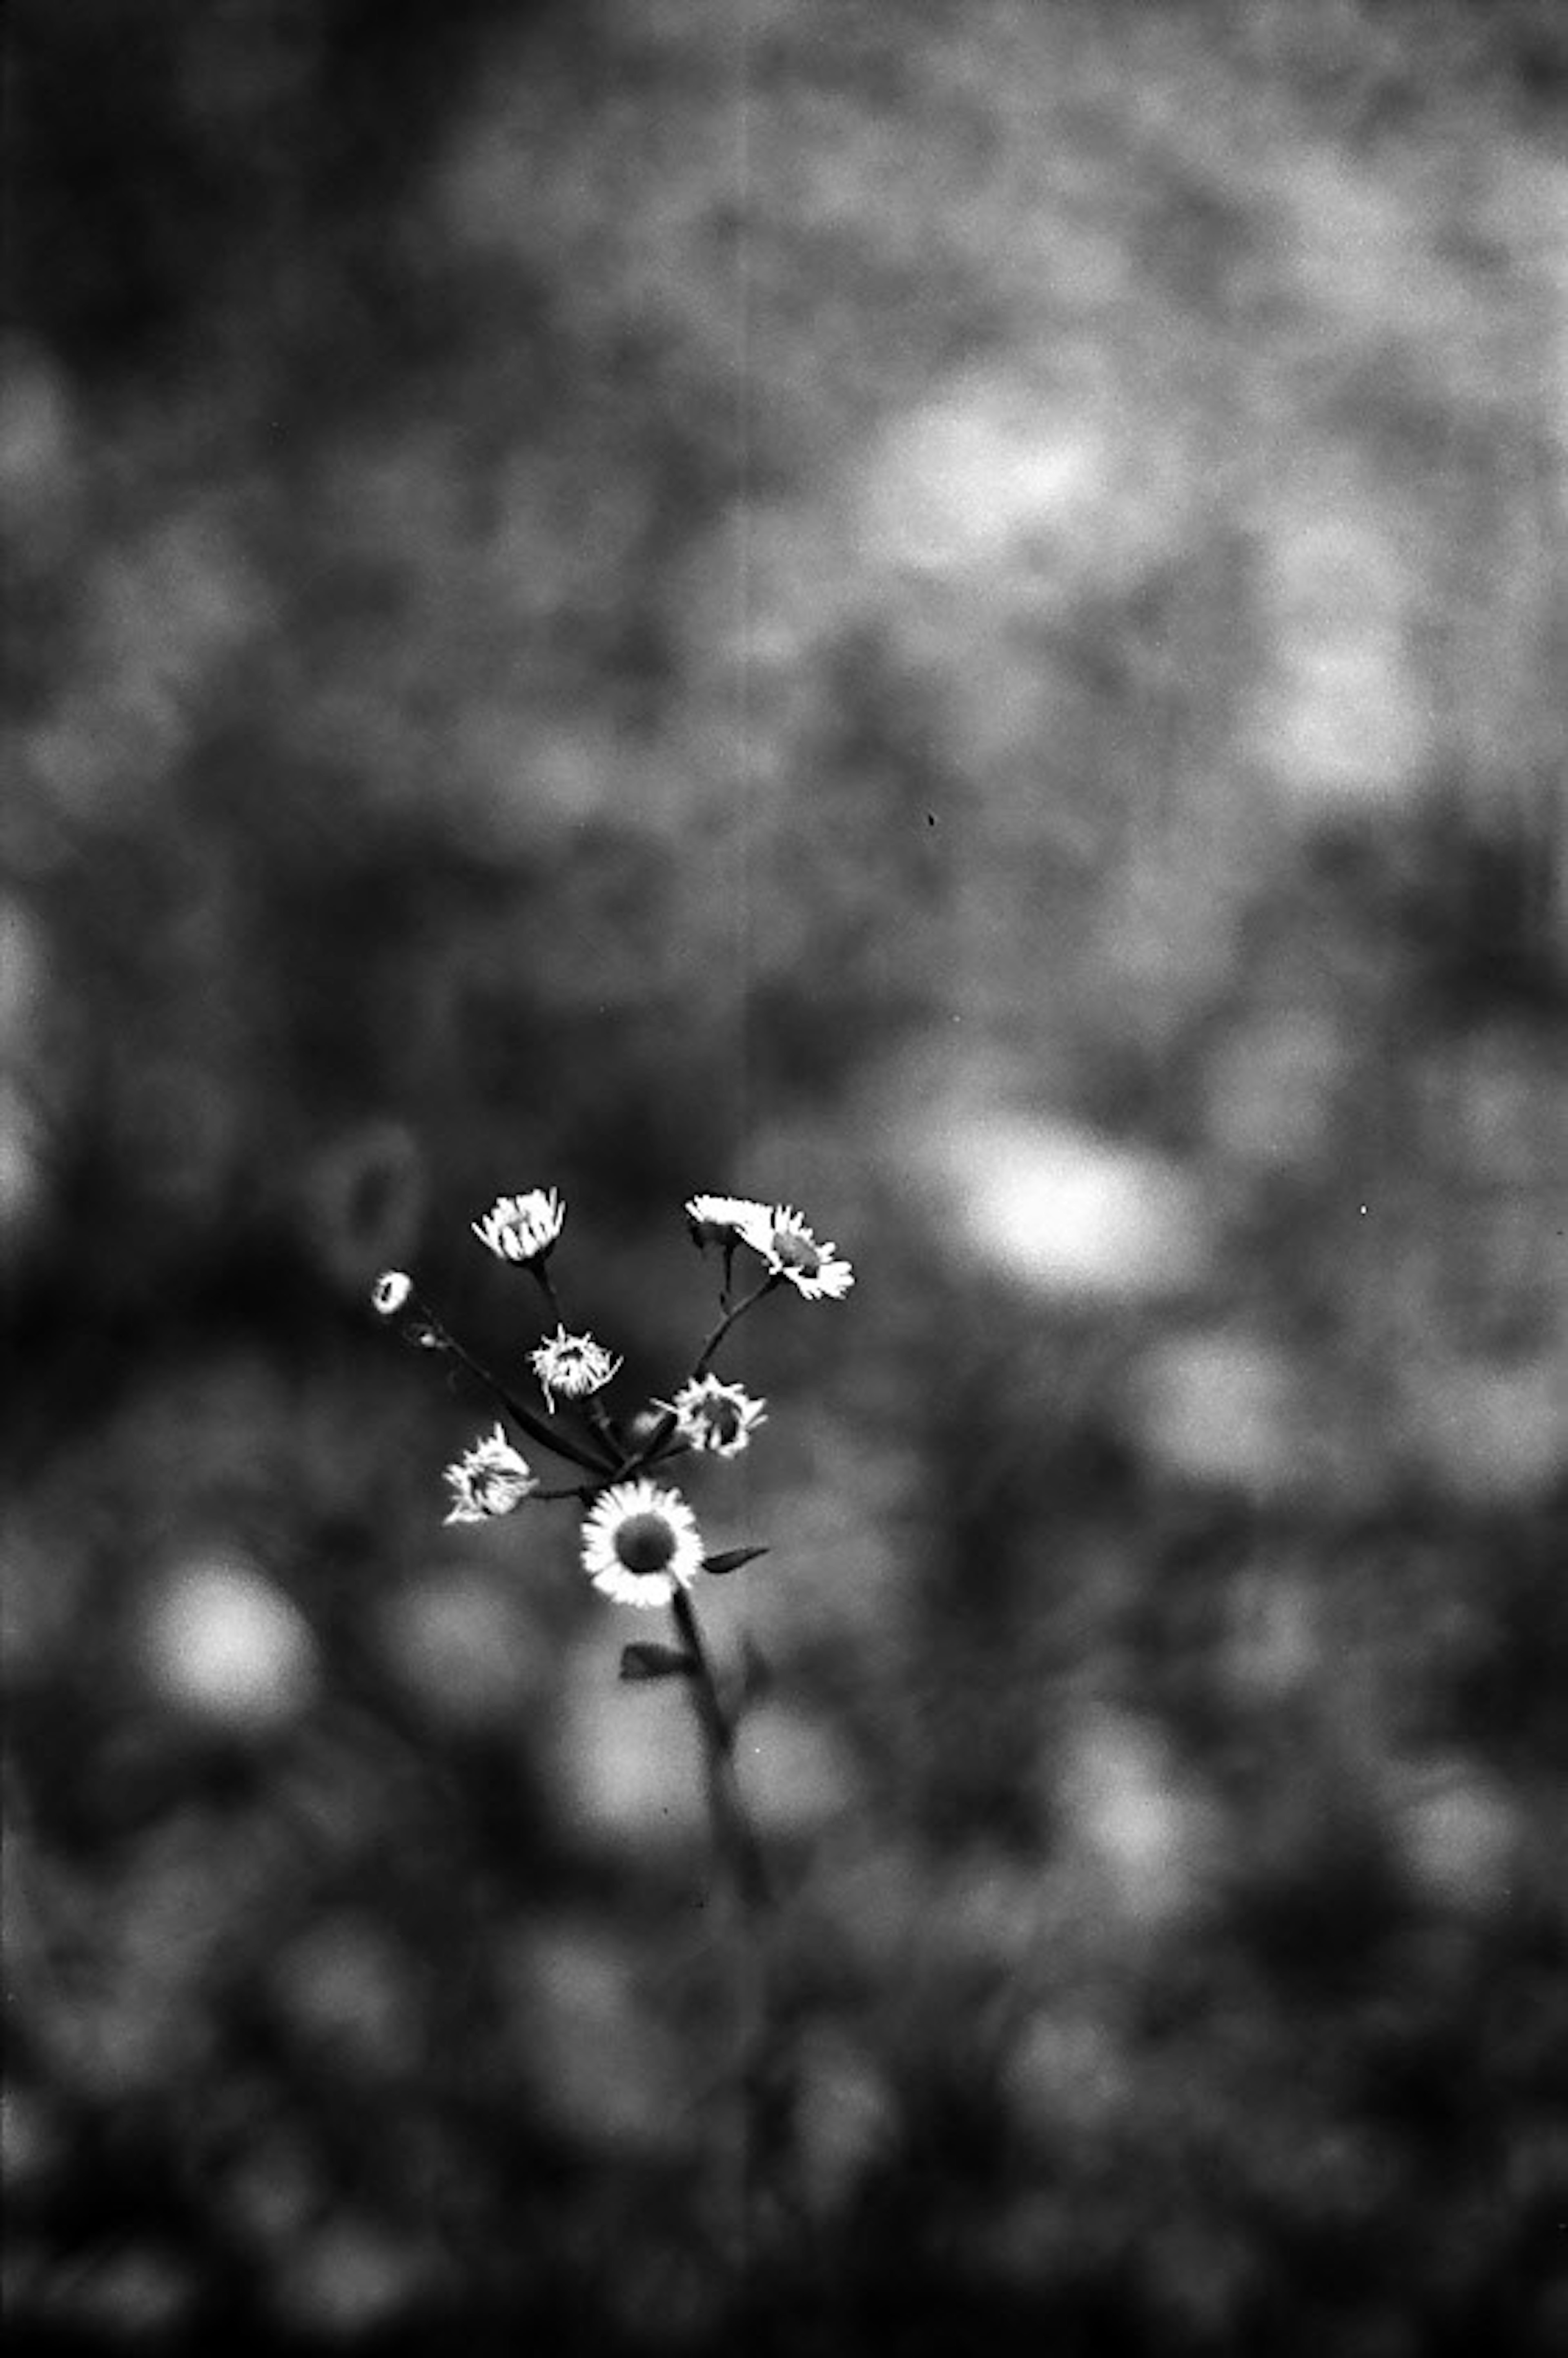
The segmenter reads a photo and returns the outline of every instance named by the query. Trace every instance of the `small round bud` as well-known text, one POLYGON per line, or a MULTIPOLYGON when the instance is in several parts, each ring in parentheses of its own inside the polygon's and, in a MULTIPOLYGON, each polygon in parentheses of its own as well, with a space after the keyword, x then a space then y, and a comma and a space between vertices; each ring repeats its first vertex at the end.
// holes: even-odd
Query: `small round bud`
POLYGON ((393 1317, 406 1306, 412 1293, 412 1282, 406 1272, 396 1270, 387 1270, 379 1276, 372 1292, 371 1299, 373 1309, 382 1317, 393 1317))

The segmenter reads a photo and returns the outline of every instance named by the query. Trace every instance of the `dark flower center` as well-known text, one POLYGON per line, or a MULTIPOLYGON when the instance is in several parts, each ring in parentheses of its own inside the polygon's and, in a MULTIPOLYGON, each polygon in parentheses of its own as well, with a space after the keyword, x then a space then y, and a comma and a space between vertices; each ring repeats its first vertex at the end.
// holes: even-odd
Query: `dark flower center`
POLYGON ((614 1544, 617 1555, 629 1571, 638 1574, 652 1574, 666 1568, 675 1552, 676 1535, 669 1522, 657 1512, 644 1511, 627 1517, 617 1529, 614 1544))
POLYGON ((808 1274, 816 1274, 821 1264, 822 1254, 815 1244, 786 1231, 773 1238, 773 1252, 782 1263, 808 1274))

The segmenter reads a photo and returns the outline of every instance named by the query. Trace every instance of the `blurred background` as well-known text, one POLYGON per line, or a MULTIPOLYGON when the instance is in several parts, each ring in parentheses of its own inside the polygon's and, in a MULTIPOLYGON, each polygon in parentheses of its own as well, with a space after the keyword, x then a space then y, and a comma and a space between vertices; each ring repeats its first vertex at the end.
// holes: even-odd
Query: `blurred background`
POLYGON ((0 1227, 7 1308, 5 2267, 10 2320, 36 2346, 391 2350, 880 2348, 1406 2357, 1561 2350, 1568 2337, 1568 24, 1551 3, 560 0, 16 0, 6 43, 9 296, 0 464, 6 574, 0 1227), (682 1696, 615 1682, 619 1646, 647 1626, 587 1591, 569 1508, 447 1530, 441 1474, 489 1407, 366 1314, 375 1271, 407 1265, 471 1343, 520 1380, 536 1304, 468 1233, 492 1197, 545 1184, 570 1204, 557 1270, 574 1314, 627 1357, 618 1401, 668 1390, 712 1314, 679 1205, 699 1188, 792 1201, 857 1264, 847 1303, 769 1303, 723 1362, 772 1404, 756 1447, 688 1486, 712 1545, 766 1538, 773 1554, 704 1600, 716 1650, 772 1662, 741 1766, 782 1885, 779 2040, 795 2097, 749 2321, 718 2265, 733 2180, 728 1961, 682 1696))

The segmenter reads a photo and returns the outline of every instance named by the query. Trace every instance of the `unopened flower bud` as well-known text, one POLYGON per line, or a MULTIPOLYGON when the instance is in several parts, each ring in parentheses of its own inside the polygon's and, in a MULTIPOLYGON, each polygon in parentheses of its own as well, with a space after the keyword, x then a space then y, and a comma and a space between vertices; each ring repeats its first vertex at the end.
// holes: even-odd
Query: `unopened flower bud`
POLYGON ((406 1273, 398 1270, 387 1270, 377 1278, 371 1296, 373 1306, 378 1314, 384 1317, 392 1317, 403 1309, 409 1300, 412 1293, 412 1282, 406 1273))

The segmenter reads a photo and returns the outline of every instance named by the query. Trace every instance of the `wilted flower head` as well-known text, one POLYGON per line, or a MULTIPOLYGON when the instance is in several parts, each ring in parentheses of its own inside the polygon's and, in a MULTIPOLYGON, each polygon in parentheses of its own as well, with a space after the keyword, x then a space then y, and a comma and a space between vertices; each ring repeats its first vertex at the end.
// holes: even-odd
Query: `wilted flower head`
POLYGON ((747 1446, 752 1431, 766 1419, 763 1403, 750 1397, 740 1384, 726 1382, 710 1373, 686 1385, 665 1407, 675 1415, 679 1434, 695 1451, 709 1451, 728 1457, 738 1454, 747 1446))
POLYGON ((759 1210, 740 1225, 745 1242, 760 1254, 773 1275, 786 1281, 806 1298, 842 1298, 855 1282, 849 1261, 838 1258, 834 1243, 818 1244, 807 1224, 788 1206, 759 1210))
POLYGON ((767 1206, 745 1199, 716 1195, 698 1195, 686 1202, 685 1212, 692 1239, 699 1248, 713 1245, 731 1247, 741 1238, 747 1219, 768 1217, 767 1206))
POLYGON ((471 1224, 474 1235, 500 1259, 524 1265, 544 1258, 557 1239, 564 1225, 565 1206, 555 1189, 535 1189, 524 1195, 499 1198, 482 1220, 471 1224))
POLYGON ((677 1491, 641 1478, 605 1488, 584 1520, 581 1561, 595 1588, 613 1601, 642 1607, 667 1606, 678 1588, 687 1587, 703 1563, 703 1547, 694 1514, 677 1491))
POLYGON ((406 1272, 396 1270, 389 1270, 380 1273, 372 1291, 372 1304, 378 1314, 384 1317, 393 1317, 407 1303, 412 1293, 412 1282, 406 1272))
POLYGON ((596 1392, 611 1380, 622 1364, 621 1358, 611 1354, 589 1334, 570 1335, 559 1325, 554 1336, 546 1337, 530 1355, 530 1362, 544 1390, 547 1408, 553 1414, 557 1392, 568 1398, 582 1398, 596 1392))
POLYGON ((453 1504, 445 1520, 448 1523, 475 1522, 509 1514, 537 1487, 537 1479, 524 1459, 509 1443, 501 1424, 469 1449, 460 1460, 445 1467, 445 1476, 453 1492, 453 1504))

